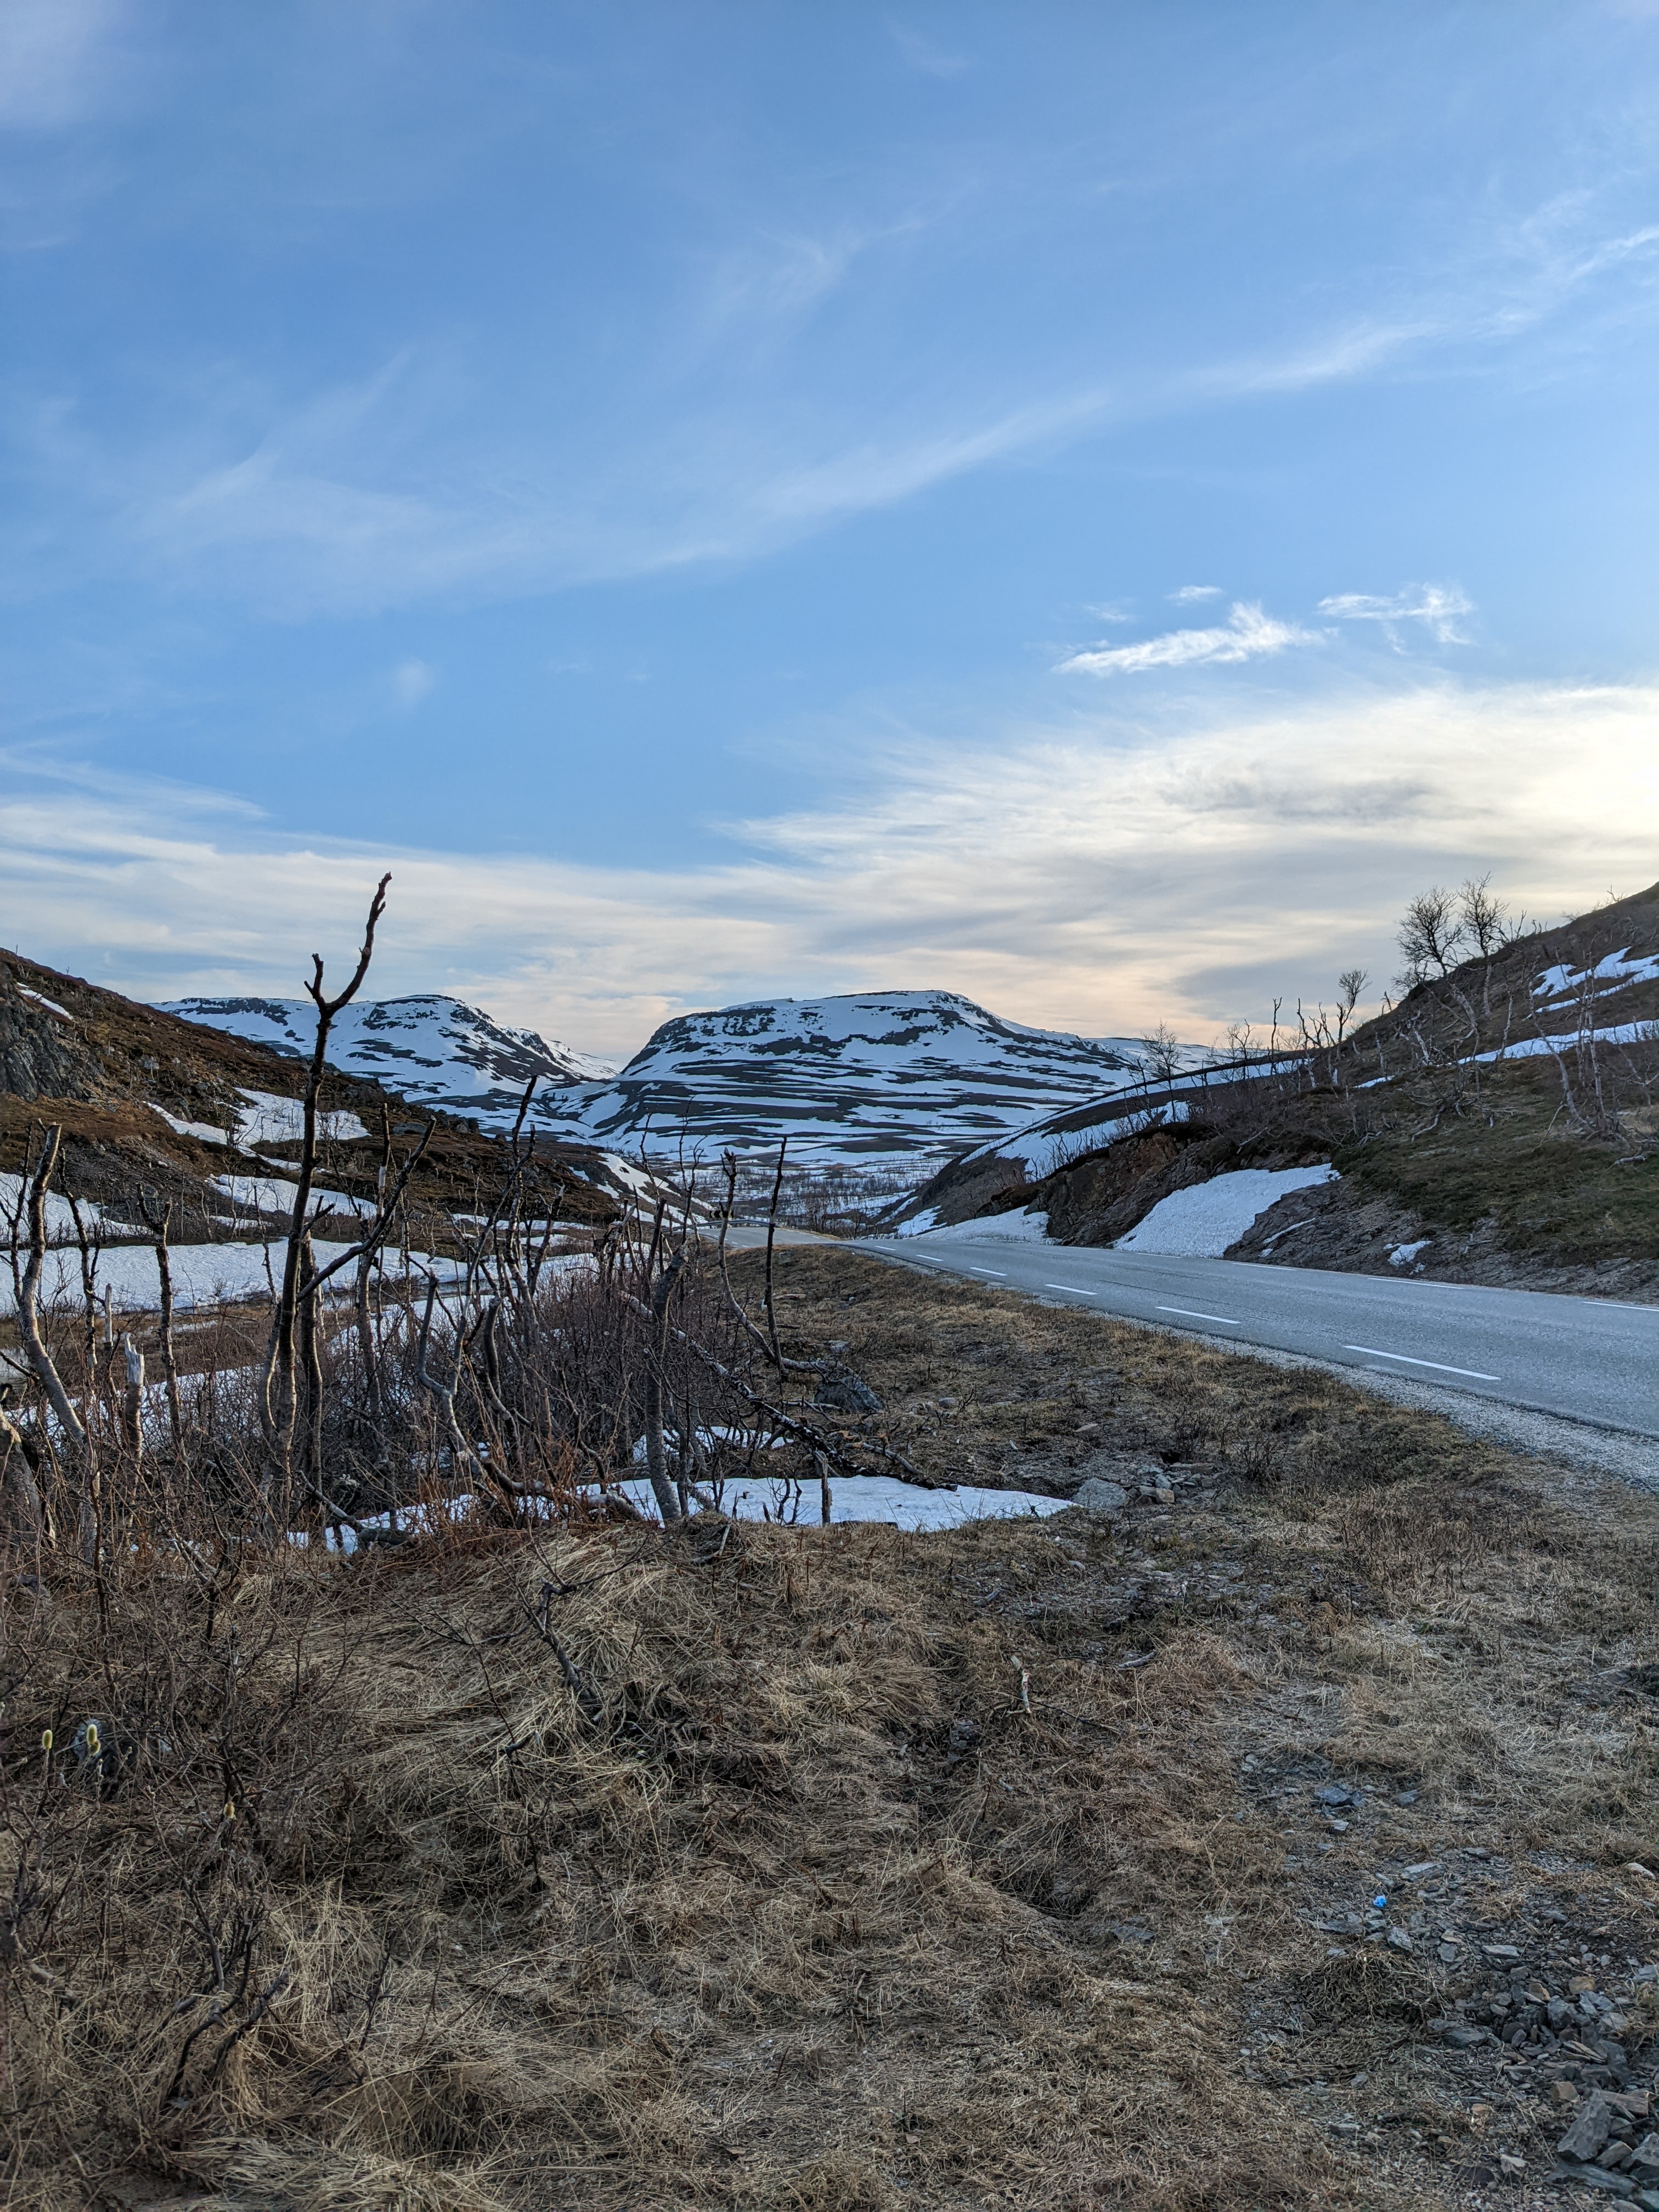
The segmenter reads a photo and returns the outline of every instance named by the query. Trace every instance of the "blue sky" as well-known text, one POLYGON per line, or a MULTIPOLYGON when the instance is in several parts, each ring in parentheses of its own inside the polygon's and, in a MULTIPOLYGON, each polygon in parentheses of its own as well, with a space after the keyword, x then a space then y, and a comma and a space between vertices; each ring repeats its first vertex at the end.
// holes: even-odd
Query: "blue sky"
POLYGON ((1659 876, 1654 357, 1659 317, 1659 6, 1643 4, 295 4, 12 0, 0 21, 3 421, 0 933, 36 956, 144 994, 299 988, 313 938, 342 952, 379 867, 395 872, 379 989, 449 988, 592 1048, 627 1051, 667 1013, 764 992, 939 985, 1053 1026, 1127 1031, 1162 1017, 1200 1036, 1360 962, 1387 981, 1393 914, 1425 882, 1488 869, 1531 911, 1557 913, 1659 876))

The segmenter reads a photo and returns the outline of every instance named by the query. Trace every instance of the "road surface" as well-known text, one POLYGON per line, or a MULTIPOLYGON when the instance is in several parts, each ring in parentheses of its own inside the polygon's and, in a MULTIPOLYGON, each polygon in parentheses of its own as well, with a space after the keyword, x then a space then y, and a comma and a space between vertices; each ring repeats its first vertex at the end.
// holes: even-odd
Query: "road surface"
POLYGON ((1478 1395, 1508 1405, 1659 1439, 1659 1308, 1543 1293, 1100 1249, 955 1237, 861 1239, 861 1249, 932 1270, 1231 1342, 1282 1350, 1335 1364, 1370 1369, 1478 1395))

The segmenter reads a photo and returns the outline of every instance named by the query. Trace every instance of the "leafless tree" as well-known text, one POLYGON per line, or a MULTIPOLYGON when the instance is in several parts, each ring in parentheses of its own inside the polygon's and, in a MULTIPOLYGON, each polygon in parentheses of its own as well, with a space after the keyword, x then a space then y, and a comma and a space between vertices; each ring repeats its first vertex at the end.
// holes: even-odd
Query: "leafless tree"
POLYGON ((1409 989, 1434 975, 1443 976, 1449 973, 1454 956, 1466 933, 1456 894, 1434 886, 1414 897, 1407 906, 1398 931, 1397 943, 1407 965, 1401 981, 1409 989))
POLYGON ((1474 944, 1480 957, 1490 961, 1509 939, 1506 902, 1490 891, 1491 872, 1482 877, 1466 880, 1457 894, 1456 911, 1458 927, 1462 937, 1474 944))
POLYGON ((1356 967, 1343 972, 1339 978, 1339 994, 1337 1004, 1337 1037, 1339 1045, 1343 1042, 1347 1024, 1352 1019, 1358 1004, 1369 980, 1367 971, 1356 967))
POLYGON ((1174 1081, 1180 1069, 1181 1048, 1174 1032, 1167 1023, 1161 1022, 1139 1040, 1147 1069, 1163 1085, 1167 1085, 1174 1081))
MULTIPOLYGON (((382 877, 372 900, 364 939, 354 973, 343 992, 330 999, 323 994, 324 963, 320 955, 313 955, 313 973, 307 989, 317 1009, 317 1031, 303 1098, 301 1145, 295 1203, 265 1363, 264 1400, 267 1437, 271 1449, 265 1483, 280 1477, 285 1491, 291 1477, 293 1445, 299 1410, 296 1360, 301 1292, 306 1285, 310 1202, 318 1152, 319 1105, 332 1022, 361 988, 372 958, 376 927, 385 909, 389 872, 382 877)), ((315 1424, 307 1423, 308 1437, 315 1424)))

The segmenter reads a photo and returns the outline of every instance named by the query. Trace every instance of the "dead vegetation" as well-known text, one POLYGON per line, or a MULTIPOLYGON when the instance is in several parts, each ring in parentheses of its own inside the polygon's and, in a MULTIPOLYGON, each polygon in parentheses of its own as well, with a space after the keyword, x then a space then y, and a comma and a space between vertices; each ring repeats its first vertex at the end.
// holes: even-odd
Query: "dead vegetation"
MULTIPOLYGON (((886 1401, 880 1425, 923 1473, 1067 1490, 1091 1466, 1158 1463, 1188 1482, 1179 1504, 907 1537, 884 1527, 757 1528, 702 1513, 672 1528, 457 1524, 357 1559, 241 1542, 13 1561, 3 1598, 3 2083, 8 2202, 33 2209, 192 2201, 227 2208, 757 2207, 849 2212, 896 2207, 1543 2207, 1554 2117, 1540 2060, 1449 2049, 1429 2022, 1485 2001, 1484 1942, 1539 1943, 1536 1972, 1612 1985, 1655 1948, 1656 1779, 1651 1626, 1654 1501, 1583 1486, 1341 1385, 830 1250, 780 1254, 773 1302, 787 1356, 855 1363, 886 1401), (1356 1912, 1404 1867, 1444 1889, 1406 1953, 1356 1912), (1352 1798, 1340 1825, 1312 1793, 1335 1780, 1352 1798)), ((1626 2034, 1634 2077, 1651 2073, 1652 1984, 1626 2034)), ((761 1260, 733 1270, 753 1304, 761 1260)), ((1388 1924, 1413 1928, 1409 1884, 1388 1924)))

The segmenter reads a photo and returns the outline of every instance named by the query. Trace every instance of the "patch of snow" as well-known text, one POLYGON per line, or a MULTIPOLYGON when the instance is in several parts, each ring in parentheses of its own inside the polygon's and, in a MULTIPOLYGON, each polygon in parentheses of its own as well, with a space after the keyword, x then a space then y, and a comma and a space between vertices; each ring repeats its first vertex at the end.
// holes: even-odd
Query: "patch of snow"
POLYGON ((1594 994, 1597 996, 1638 982, 1659 981, 1659 953, 1632 957, 1629 947, 1607 956, 1590 969, 1574 969, 1562 963, 1541 972, 1532 986, 1534 996, 1547 1000, 1568 995, 1583 988, 1586 984, 1602 983, 1605 991, 1594 994))
POLYGON ((72 1022, 76 1018, 62 1006, 28 987, 18 983, 17 988, 21 994, 64 1021, 72 1022))
POLYGON ((175 1115, 152 1102, 152 1109, 176 1132, 201 1142, 223 1147, 233 1141, 233 1132, 225 1127, 194 1121, 175 1115))
POLYGON ((933 1243, 963 1241, 1018 1243, 1043 1242, 1048 1240, 1048 1213, 1027 1210, 1016 1213, 1012 1212, 970 1219, 962 1223, 919 1232, 933 1243))
MULTIPOLYGON (((67 1198, 48 1191, 43 1209, 48 1244, 78 1243, 74 1212, 67 1198)), ((19 1223, 20 1242, 27 1243, 27 1232, 21 1213, 25 1181, 17 1173, 0 1173, 0 1224, 9 1234, 13 1222, 19 1223)), ((131 1234, 131 1225, 95 1202, 84 1200, 78 1201, 82 1222, 89 1238, 95 1238, 100 1233, 131 1234)))
MULTIPOLYGON (((952 1528, 975 1520, 1044 1518, 1067 1509, 1068 1499, 1033 1493, 961 1486, 947 1490, 927 1490, 886 1477, 842 1478, 831 1484, 831 1517, 833 1524, 882 1523, 915 1533, 952 1528)), ((720 1510, 733 1518, 806 1528, 821 1525, 820 1492, 816 1482, 788 1483, 775 1479, 727 1482, 721 1487, 720 1510)), ((439 1506, 417 1503, 398 1509, 399 1526, 422 1534, 467 1515, 477 1500, 465 1492, 439 1506)), ((623 1496, 647 1520, 656 1522, 655 1500, 647 1480, 632 1479, 609 1486, 609 1494, 623 1496)), ((356 1530, 343 1526, 325 1531, 326 1548, 349 1555, 360 1547, 356 1530)), ((389 1529, 392 1516, 386 1511, 363 1519, 362 1529, 389 1529)), ((525 1510, 548 1519, 555 1510, 544 1501, 525 1500, 525 1510)), ((307 1532, 292 1531, 289 1540, 297 1548, 308 1547, 307 1532)), ((599 1494, 590 1488, 584 1493, 591 1499, 599 1494)))
MULTIPOLYGON (((238 1093, 246 1109, 239 1120, 238 1141, 243 1149, 252 1152, 264 1144, 298 1143, 303 1136, 303 1101, 298 1097, 245 1089, 238 1093)), ((356 1113, 343 1110, 322 1113, 319 1117, 319 1134, 325 1139, 349 1141, 368 1138, 369 1133, 356 1113)))
MULTIPOLYGON (((211 1185, 236 1205, 267 1214, 291 1214, 299 1188, 298 1180, 277 1175, 254 1176, 224 1174, 211 1178, 211 1185)), ((374 1200, 353 1198, 341 1192, 314 1186, 310 1194, 310 1215, 327 1212, 349 1213, 360 1218, 372 1218, 377 1210, 374 1200)))
POLYGON ((1590 1042, 1592 1037, 1598 1046, 1659 1042, 1659 1021, 1635 1021, 1595 1030, 1575 1031, 1522 1040, 1472 1056, 1481 1064, 1547 1054, 1558 1056, 1590 1042))
POLYGON ((898 1225, 892 1233, 896 1236, 905 1237, 925 1234, 938 1225, 937 1209, 931 1206, 925 1209, 919 1214, 898 1225))
POLYGON ((1176 1191, 1158 1202, 1134 1229, 1116 1241, 1115 1249, 1182 1256, 1219 1257, 1244 1234, 1259 1215, 1287 1194, 1337 1179, 1336 1171, 1329 1164, 1279 1170, 1243 1170, 1223 1172, 1203 1183, 1176 1191))
POLYGON ((1410 1265, 1432 1240, 1429 1237, 1398 1245, 1389 1251, 1388 1257, 1391 1265, 1401 1267, 1410 1265))
MULTIPOLYGON (((911 1532, 949 1528, 977 1520, 1047 1516, 1065 1510, 1070 1501, 1035 1493, 961 1486, 947 1490, 927 1490, 884 1475, 834 1479, 831 1482, 831 1517, 833 1523, 882 1522, 911 1532)), ((820 1524, 820 1495, 816 1483, 787 1484, 777 1480, 757 1479, 726 1482, 720 1492, 721 1510, 736 1519, 781 1521, 805 1527, 820 1524)), ((654 1501, 647 1481, 632 1480, 616 1486, 643 1513, 655 1519, 654 1501)))
MULTIPOLYGON (((268 1243, 172 1246, 168 1251, 175 1304, 181 1310, 262 1297, 268 1290, 267 1259, 271 1275, 280 1280, 286 1244, 273 1239, 268 1243)), ((154 1247, 143 1245, 106 1248, 97 1255, 96 1285, 100 1296, 107 1285, 115 1308, 123 1311, 155 1311, 160 1304, 159 1279, 154 1247)), ((82 1298, 78 1252, 57 1250, 48 1254, 40 1290, 41 1307, 80 1307, 82 1298)), ((460 1270, 457 1261, 411 1254, 410 1268, 436 1273, 441 1281, 455 1279, 460 1270)), ((313 1247, 319 1267, 325 1267, 352 1248, 345 1243, 319 1239, 313 1247)), ((0 1274, 0 1316, 12 1314, 16 1304, 9 1268, 0 1274)), ((349 1268, 334 1280, 343 1289, 350 1280, 349 1268)), ((386 1255, 388 1268, 395 1255, 386 1255)))

